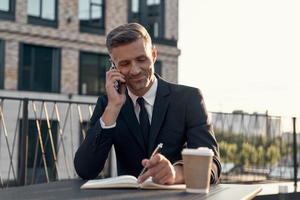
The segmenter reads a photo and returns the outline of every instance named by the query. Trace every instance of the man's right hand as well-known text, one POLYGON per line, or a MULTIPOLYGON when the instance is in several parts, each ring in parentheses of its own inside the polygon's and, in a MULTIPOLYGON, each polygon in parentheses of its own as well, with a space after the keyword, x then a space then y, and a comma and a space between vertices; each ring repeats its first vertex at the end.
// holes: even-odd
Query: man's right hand
POLYGON ((115 123, 121 109, 126 100, 126 96, 125 92, 126 88, 125 81, 125 77, 116 69, 110 69, 110 70, 106 72, 106 91, 108 99, 108 103, 104 112, 102 116, 102 119, 106 126, 109 126, 115 123), (116 81, 119 81, 119 89, 120 93, 116 90, 114 86, 116 81))

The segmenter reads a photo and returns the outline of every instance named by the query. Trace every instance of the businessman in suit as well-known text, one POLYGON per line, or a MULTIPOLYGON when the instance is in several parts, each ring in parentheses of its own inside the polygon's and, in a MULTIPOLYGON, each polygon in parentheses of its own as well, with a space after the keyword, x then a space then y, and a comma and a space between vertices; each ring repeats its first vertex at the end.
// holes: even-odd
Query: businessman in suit
POLYGON ((79 176, 85 179, 96 178, 103 168, 110 149, 114 144, 117 160, 118 175, 132 175, 138 177, 138 181, 142 182, 151 176, 155 182, 162 184, 184 183, 183 165, 181 152, 185 145, 189 148, 208 147, 214 151, 211 178, 211 183, 217 183, 219 179, 221 168, 219 160, 218 145, 213 133, 212 126, 209 121, 201 92, 197 89, 167 82, 154 73, 154 66, 157 56, 157 52, 146 29, 138 23, 129 23, 117 27, 108 34, 106 43, 112 63, 115 67, 106 72, 106 95, 99 97, 93 114, 91 118, 91 128, 87 131, 87 136, 77 151, 74 160, 75 168, 79 176), (148 158, 159 143, 163 143, 163 149, 149 160, 148 158), (143 175, 139 176, 140 172, 145 166, 147 170, 143 175))

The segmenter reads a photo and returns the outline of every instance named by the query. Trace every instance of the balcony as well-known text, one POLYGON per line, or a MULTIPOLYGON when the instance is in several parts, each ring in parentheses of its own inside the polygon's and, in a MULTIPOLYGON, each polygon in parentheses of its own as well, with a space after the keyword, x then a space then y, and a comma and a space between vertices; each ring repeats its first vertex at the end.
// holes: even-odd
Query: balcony
MULTIPOLYGON (((83 99, 71 97, 57 99, 53 93, 49 96, 43 95, 44 99, 6 96, 0 96, 0 159, 1 165, 0 174, 1 180, 0 184, 2 188, 13 186, 29 185, 39 183, 78 178, 73 166, 74 154, 85 137, 96 101, 96 97, 83 99)), ((295 126, 299 124, 299 119, 290 117, 272 116, 265 114, 251 114, 240 112, 226 113, 210 112, 210 117, 214 126, 215 134, 219 144, 222 166, 221 183, 239 183, 262 184, 286 181, 291 182, 296 180, 298 171, 295 163, 298 163, 300 158, 297 154, 299 147, 296 142, 299 136, 295 132, 295 126)), ((113 149, 99 178, 117 175, 113 149)))

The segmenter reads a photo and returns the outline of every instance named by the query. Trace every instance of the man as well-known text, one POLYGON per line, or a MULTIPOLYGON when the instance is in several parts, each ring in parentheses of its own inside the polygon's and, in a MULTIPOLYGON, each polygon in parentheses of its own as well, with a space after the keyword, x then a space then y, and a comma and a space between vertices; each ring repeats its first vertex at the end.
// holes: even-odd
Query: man
POLYGON ((212 127, 208 120, 207 114, 201 93, 198 89, 167 82, 154 73, 154 66, 157 56, 157 52, 146 29, 138 23, 129 23, 116 28, 108 34, 106 42, 113 67, 106 74, 106 91, 107 95, 99 97, 93 114, 91 118, 91 126, 84 141, 77 151, 74 160, 75 168, 79 176, 85 179, 96 178, 103 168, 110 149, 114 144, 117 160, 118 175, 135 175, 141 183, 151 176, 155 182, 162 184, 184 183, 183 166, 181 152, 185 145, 189 148, 207 147, 213 150, 215 154, 212 167, 211 183, 217 183, 219 179, 221 168, 219 160, 218 146, 212 131, 212 127), (159 143, 164 143, 160 153, 158 153, 149 160, 150 155, 159 143), (145 173, 139 176, 144 166, 147 169, 145 173))

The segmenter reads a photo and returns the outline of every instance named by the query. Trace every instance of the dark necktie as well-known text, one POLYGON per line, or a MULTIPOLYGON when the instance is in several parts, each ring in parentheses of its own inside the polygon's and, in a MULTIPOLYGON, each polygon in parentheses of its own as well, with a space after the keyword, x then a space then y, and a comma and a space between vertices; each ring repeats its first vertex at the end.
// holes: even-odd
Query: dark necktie
POLYGON ((143 136, 146 148, 146 149, 148 148, 148 144, 149 136, 150 126, 149 119, 147 111, 145 107, 144 99, 143 97, 139 97, 137 100, 137 102, 139 105, 140 106, 139 119, 141 131, 143 136))

